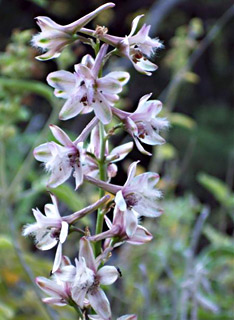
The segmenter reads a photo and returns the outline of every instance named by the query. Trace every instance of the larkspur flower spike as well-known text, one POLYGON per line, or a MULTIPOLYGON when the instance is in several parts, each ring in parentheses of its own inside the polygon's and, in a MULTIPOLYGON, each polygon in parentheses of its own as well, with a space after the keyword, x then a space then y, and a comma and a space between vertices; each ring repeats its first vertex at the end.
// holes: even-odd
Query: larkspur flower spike
MULTIPOLYGON (((155 51, 162 46, 160 41, 149 36, 150 26, 144 24, 137 33, 138 24, 143 15, 138 16, 133 20, 130 34, 125 37, 110 36, 106 27, 97 26, 95 31, 84 27, 102 11, 113 7, 114 3, 106 3, 89 14, 70 24, 63 26, 56 23, 48 17, 36 17, 42 32, 33 37, 33 45, 42 49, 44 53, 36 58, 40 60, 46 60, 58 57, 67 45, 79 40, 86 44, 91 44, 95 51, 96 59, 87 53, 75 67, 74 73, 63 70, 50 73, 47 78, 49 85, 54 88, 55 96, 66 100, 59 114, 60 120, 68 120, 78 115, 94 111, 95 116, 73 142, 64 131, 55 125, 50 125, 50 129, 57 142, 52 141, 40 145, 34 149, 34 157, 44 164, 45 168, 50 174, 48 188, 56 188, 68 180, 72 174, 75 179, 76 191, 85 180, 102 189, 102 196, 94 203, 67 216, 60 215, 56 198, 51 194, 52 203, 46 204, 44 208, 44 214, 38 209, 32 209, 36 222, 26 225, 23 230, 23 236, 34 236, 37 249, 46 250, 57 247, 51 275, 49 279, 37 276, 36 283, 48 296, 42 300, 48 304, 62 306, 69 305, 74 307, 82 320, 84 315, 91 320, 113 320, 110 304, 102 286, 113 284, 122 274, 115 266, 104 265, 110 258, 113 250, 125 242, 135 245, 142 245, 152 240, 152 234, 140 224, 140 216, 155 218, 163 212, 157 205, 162 193, 155 187, 159 179, 158 173, 148 172, 135 176, 138 161, 133 162, 129 167, 127 180, 123 186, 110 183, 111 179, 117 174, 117 162, 124 159, 132 149, 134 144, 132 141, 116 147, 109 152, 108 140, 116 129, 122 128, 130 134, 140 152, 150 155, 141 144, 156 145, 164 144, 164 140, 159 132, 169 126, 166 119, 156 117, 163 107, 159 100, 150 100, 151 94, 147 94, 140 99, 137 109, 132 113, 117 109, 115 105, 124 86, 130 78, 129 72, 115 71, 102 76, 103 66, 113 53, 126 57, 131 61, 136 70, 146 75, 149 75, 158 68, 150 60, 155 51), (71 232, 78 232, 82 234, 79 244, 79 254, 74 267, 68 257, 62 255, 63 245, 71 232), (98 209, 95 235, 87 226, 84 231, 74 224, 86 215, 98 209), (112 115, 120 122, 106 132, 106 125, 112 121, 112 115), (113 220, 106 215, 113 208, 113 220), (97 38, 96 44, 84 35, 97 38), (107 223, 108 231, 103 231, 103 221, 107 223), (116 48, 108 53, 108 45, 116 48), (105 194, 105 190, 113 195, 105 194), (85 140, 90 136, 89 143, 85 140), (105 43, 100 45, 101 40, 105 43)), ((119 317, 115 320, 137 320, 137 315, 130 314, 119 317)))

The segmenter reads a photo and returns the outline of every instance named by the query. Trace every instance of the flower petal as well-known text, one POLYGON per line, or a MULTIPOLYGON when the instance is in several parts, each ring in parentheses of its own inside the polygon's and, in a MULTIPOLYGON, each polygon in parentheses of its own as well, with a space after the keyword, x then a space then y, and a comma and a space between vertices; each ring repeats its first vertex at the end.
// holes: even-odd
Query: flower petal
POLYGON ((84 302, 87 291, 88 288, 78 288, 77 286, 73 286, 71 290, 72 298, 82 309, 84 306, 84 302))
POLYGON ((43 291, 47 294, 51 295, 53 297, 63 297, 64 295, 64 291, 63 287, 58 284, 54 281, 46 278, 44 277, 37 277, 35 280, 36 283, 40 288, 43 291))
POLYGON ((66 306, 67 304, 63 298, 59 298, 50 297, 46 298, 43 298, 42 301, 46 304, 50 304, 58 306, 66 306))
POLYGON ((90 242, 84 237, 83 236, 80 240, 79 261, 83 257, 85 260, 87 267, 95 272, 96 272, 95 258, 94 255, 90 242))
POLYGON ((98 79, 97 82, 98 89, 99 91, 103 91, 104 95, 105 93, 110 94, 117 94, 121 92, 122 90, 122 86, 119 81, 116 80, 110 77, 108 76, 110 75, 105 75, 107 76, 98 79))
POLYGON ((58 90, 62 92, 65 92, 67 95, 68 96, 72 93, 75 87, 76 82, 75 77, 73 73, 67 71, 61 70, 62 71, 57 71, 50 73, 47 77, 47 81, 49 85, 58 90))
POLYGON ((81 103, 79 98, 78 100, 76 95, 71 95, 71 96, 66 102, 63 106, 59 114, 59 118, 62 120, 67 120, 74 117, 80 113, 84 107, 84 105, 82 102, 81 103))
POLYGON ((138 224, 137 214, 132 208, 131 210, 127 210, 125 214, 125 220, 126 230, 126 234, 131 238, 134 234, 136 231, 138 224))
POLYGON ((152 240, 153 238, 152 234, 146 229, 143 227, 139 225, 138 225, 135 233, 131 236, 127 242, 133 245, 141 245, 146 243, 152 240))
POLYGON ((42 162, 46 162, 50 160, 52 156, 51 149, 52 143, 44 143, 35 148, 33 152, 35 159, 42 162))
POLYGON ((107 76, 116 80, 123 86, 124 85, 128 82, 130 78, 130 74, 128 72, 122 71, 113 71, 115 72, 111 72, 107 74, 107 76))
POLYGON ((65 182, 70 176, 72 172, 73 168, 68 165, 63 159, 59 159, 61 160, 57 162, 56 165, 53 166, 51 170, 52 170, 50 178, 48 182, 48 187, 53 188, 55 188, 65 182))
POLYGON ((114 162, 115 162, 123 160, 128 154, 132 150, 133 146, 133 142, 129 142, 129 143, 124 144, 117 147, 112 150, 111 152, 107 157, 107 161, 114 158, 115 159, 111 161, 114 162))
POLYGON ((87 295, 89 301, 93 309, 94 309, 97 314, 103 318, 103 320, 110 320, 111 318, 111 313, 110 304, 103 290, 99 288, 98 289, 91 291, 88 292, 87 295))
POLYGON ((136 16, 132 22, 131 31, 129 35, 127 36, 130 37, 135 33, 135 32, 137 28, 139 21, 144 15, 138 15, 137 18, 136 16))
POLYGON ((95 114, 100 121, 104 124, 108 124, 111 120, 112 118, 112 114, 110 105, 104 96, 98 93, 97 93, 95 97, 95 102, 93 105, 94 110, 95 114))
POLYGON ((124 185, 124 187, 129 186, 132 181, 134 177, 136 172, 136 168, 139 161, 136 161, 134 162, 129 166, 128 171, 128 176, 126 181, 124 185))
POLYGON ((119 210, 124 211, 127 209, 127 206, 121 190, 117 192, 116 195, 115 200, 116 206, 117 206, 119 210))
POLYGON ((61 244, 62 242, 62 245, 65 241, 68 235, 69 228, 69 224, 67 222, 63 221, 62 220, 62 224, 59 238, 61 244))
POLYGON ((119 277, 119 273, 117 269, 113 266, 105 266, 98 270, 97 275, 99 278, 101 284, 104 285, 110 285, 115 282, 118 278, 119 277))
POLYGON ((76 185, 75 189, 76 191, 83 182, 83 171, 81 165, 78 165, 77 162, 74 166, 74 170, 75 184, 76 185))
POLYGON ((59 268, 62 260, 62 245, 59 241, 58 246, 56 252, 56 253, 53 266, 52 273, 56 272, 59 268))
POLYGON ((62 129, 55 125, 51 125, 49 126, 51 131, 53 135, 57 140, 58 141, 63 145, 67 147, 73 147, 73 143, 72 142, 68 136, 62 129))

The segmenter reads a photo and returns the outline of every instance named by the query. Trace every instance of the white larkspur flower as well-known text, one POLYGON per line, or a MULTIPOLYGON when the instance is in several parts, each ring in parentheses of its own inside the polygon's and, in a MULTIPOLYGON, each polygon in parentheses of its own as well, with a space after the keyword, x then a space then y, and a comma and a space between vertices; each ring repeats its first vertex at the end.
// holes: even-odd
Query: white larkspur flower
MULTIPOLYGON (((139 21, 144 15, 139 15, 133 20, 132 25, 131 31, 129 35, 124 37, 118 37, 107 34, 99 35, 99 38, 103 41, 117 48, 120 55, 124 56, 129 59, 132 63, 135 69, 139 72, 145 74, 149 76, 152 75, 152 71, 157 70, 157 66, 149 60, 156 50, 163 47, 162 43, 156 38, 154 39, 149 36, 150 27, 152 26, 144 24, 139 31, 135 34, 139 21)), ((80 31, 85 34, 95 36, 95 32, 93 30, 82 28, 80 31)))
POLYGON ((94 211, 107 201, 111 197, 107 195, 103 197, 94 203, 70 215, 62 217, 59 212, 57 201, 56 197, 52 194, 50 194, 52 200, 52 204, 46 204, 44 208, 45 216, 37 209, 33 209, 33 214, 36 220, 35 223, 26 225, 23 230, 23 235, 26 236, 30 235, 34 236, 35 240, 36 247, 41 250, 49 250, 57 245, 57 249, 54 261, 52 272, 53 273, 58 269, 61 263, 62 259, 62 244, 66 241, 68 234, 69 229, 69 225, 72 224, 86 215, 94 211))
POLYGON ((44 16, 40 16, 36 18, 37 23, 41 29, 41 32, 33 37, 32 42, 33 46, 37 47, 47 52, 35 58, 39 60, 48 60, 53 58, 57 58, 61 53, 64 48, 68 45, 79 39, 80 38, 76 34, 79 30, 87 24, 93 19, 101 12, 107 9, 114 7, 116 5, 113 3, 106 3, 90 13, 70 24, 62 26, 63 25, 58 24, 48 17, 44 16))
POLYGON ((87 299, 91 306, 100 317, 105 320, 111 320, 111 311, 109 302, 104 292, 100 287, 100 285, 109 285, 115 282, 119 276, 118 270, 113 266, 105 266, 98 269, 98 266, 101 261, 95 260, 93 251, 89 241, 83 236, 80 241, 79 258, 75 260, 76 266, 70 266, 61 268, 61 276, 63 280, 71 284, 71 295, 73 300, 80 308, 84 308, 85 299, 87 299))
POLYGON ((33 209, 33 214, 36 220, 36 223, 26 225, 23 230, 23 236, 33 235, 35 238, 36 247, 41 250, 49 250, 57 245, 57 249, 56 253, 52 272, 55 272, 58 268, 61 262, 62 256, 62 245, 65 241, 67 237, 69 228, 69 224, 61 218, 58 208, 57 201, 54 195, 51 194, 52 204, 46 204, 44 208, 45 214, 44 216, 38 209, 33 209))
POLYGON ((49 85, 55 88, 54 92, 56 96, 67 100, 62 108, 59 116, 61 120, 66 120, 74 117, 81 112, 85 113, 94 110, 97 117, 104 125, 110 122, 112 117, 111 106, 119 99, 118 95, 122 90, 123 85, 127 83, 130 77, 128 73, 119 71, 111 72, 105 76, 99 78, 98 76, 102 63, 107 51, 108 45, 104 44, 101 48, 95 60, 89 55, 84 56, 80 64, 75 65, 75 72, 71 73, 67 71, 58 71, 50 73, 47 78, 49 85))
POLYGON ((152 155, 144 149, 140 142, 150 145, 160 145, 165 143, 165 141, 159 134, 161 130, 165 130, 169 125, 168 119, 156 117, 160 112, 162 108, 162 103, 158 100, 149 100, 152 94, 151 93, 142 97, 139 102, 137 109, 132 113, 127 112, 117 109, 113 107, 112 111, 124 124, 127 131, 133 138, 139 151, 148 155, 152 155))
POLYGON ((157 189, 155 187, 159 180, 159 176, 157 173, 149 172, 145 173, 135 176, 138 160, 130 165, 128 172, 128 177, 123 187, 104 182, 100 180, 88 176, 84 176, 86 180, 111 193, 116 194, 115 199, 115 209, 125 213, 124 220, 125 218, 125 227, 127 236, 130 238, 134 235, 137 229, 138 225, 138 218, 142 216, 151 217, 153 218, 161 215, 162 211, 158 206, 157 200, 161 197, 161 192, 157 189))
POLYGON ((54 125, 50 125, 50 128, 54 136, 61 145, 54 142, 50 142, 42 144, 34 149, 34 156, 37 160, 45 163, 45 167, 47 171, 51 173, 50 178, 48 182, 48 187, 55 188, 66 181, 71 175, 74 170, 74 174, 76 185, 76 189, 81 185, 83 181, 82 160, 83 155, 84 151, 82 146, 83 142, 79 140, 79 136, 73 143, 63 130, 58 127, 54 125))
MULTIPOLYGON (((87 152, 85 156, 85 165, 83 171, 84 173, 93 177, 97 177, 99 173, 98 160, 100 158, 101 150, 101 146, 99 132, 99 127, 95 126, 91 133, 90 143, 87 149, 87 152)), ((108 140, 106 144, 105 156, 107 163, 107 172, 108 180, 116 176, 118 168, 115 163, 124 159, 133 148, 133 143, 131 142, 126 143, 115 148, 109 153, 108 140)), ((106 136, 106 133, 103 134, 106 136)))

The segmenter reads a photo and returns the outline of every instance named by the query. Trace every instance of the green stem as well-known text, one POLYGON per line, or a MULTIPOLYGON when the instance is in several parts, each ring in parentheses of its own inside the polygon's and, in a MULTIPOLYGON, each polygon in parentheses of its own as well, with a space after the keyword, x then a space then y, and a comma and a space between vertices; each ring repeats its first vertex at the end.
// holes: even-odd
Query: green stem
POLYGON ((83 320, 83 316, 82 312, 76 303, 71 299, 69 301, 69 305, 73 307, 76 311, 79 317, 78 319, 79 319, 83 320))
MULTIPOLYGON (((105 154, 105 150, 106 144, 104 132, 104 126, 100 121, 99 126, 100 146, 100 158, 98 164, 99 168, 100 180, 106 181, 106 169, 105 154)), ((102 232, 103 228, 104 216, 105 212, 103 212, 99 207, 97 215, 96 230, 96 234, 98 234, 102 232)), ((100 254, 101 250, 101 241, 99 241, 95 243, 95 252, 96 256, 100 254)), ((99 190, 99 198, 101 198, 105 195, 105 191, 101 188, 99 190)))

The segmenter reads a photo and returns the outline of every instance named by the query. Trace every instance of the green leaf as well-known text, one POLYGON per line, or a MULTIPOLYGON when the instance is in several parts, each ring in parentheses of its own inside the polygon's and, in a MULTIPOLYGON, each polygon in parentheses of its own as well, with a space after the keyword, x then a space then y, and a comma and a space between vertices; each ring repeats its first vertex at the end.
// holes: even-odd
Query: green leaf
POLYGON ((196 123, 193 119, 186 115, 179 113, 172 113, 171 115, 170 113, 169 119, 172 125, 174 125, 186 128, 191 130, 195 128, 196 127, 196 123))
POLYGON ((209 226, 205 226, 203 231, 206 236, 210 241, 213 245, 220 246, 225 246, 227 247, 234 248, 234 242, 231 238, 226 235, 219 232, 211 226, 207 225, 209 226))
POLYGON ((168 142, 167 144, 161 145, 160 148, 157 149, 157 154, 159 159, 162 160, 171 160, 175 158, 177 153, 176 149, 170 144, 168 142))
POLYGON ((7 305, 2 303, 1 301, 0 304, 0 320, 4 320, 13 319, 14 315, 14 311, 7 305))
POLYGON ((218 201, 225 207, 228 208, 234 208, 234 194, 230 191, 228 187, 224 182, 217 178, 209 175, 205 173, 199 173, 197 178, 200 184, 210 192, 216 199, 218 201))

